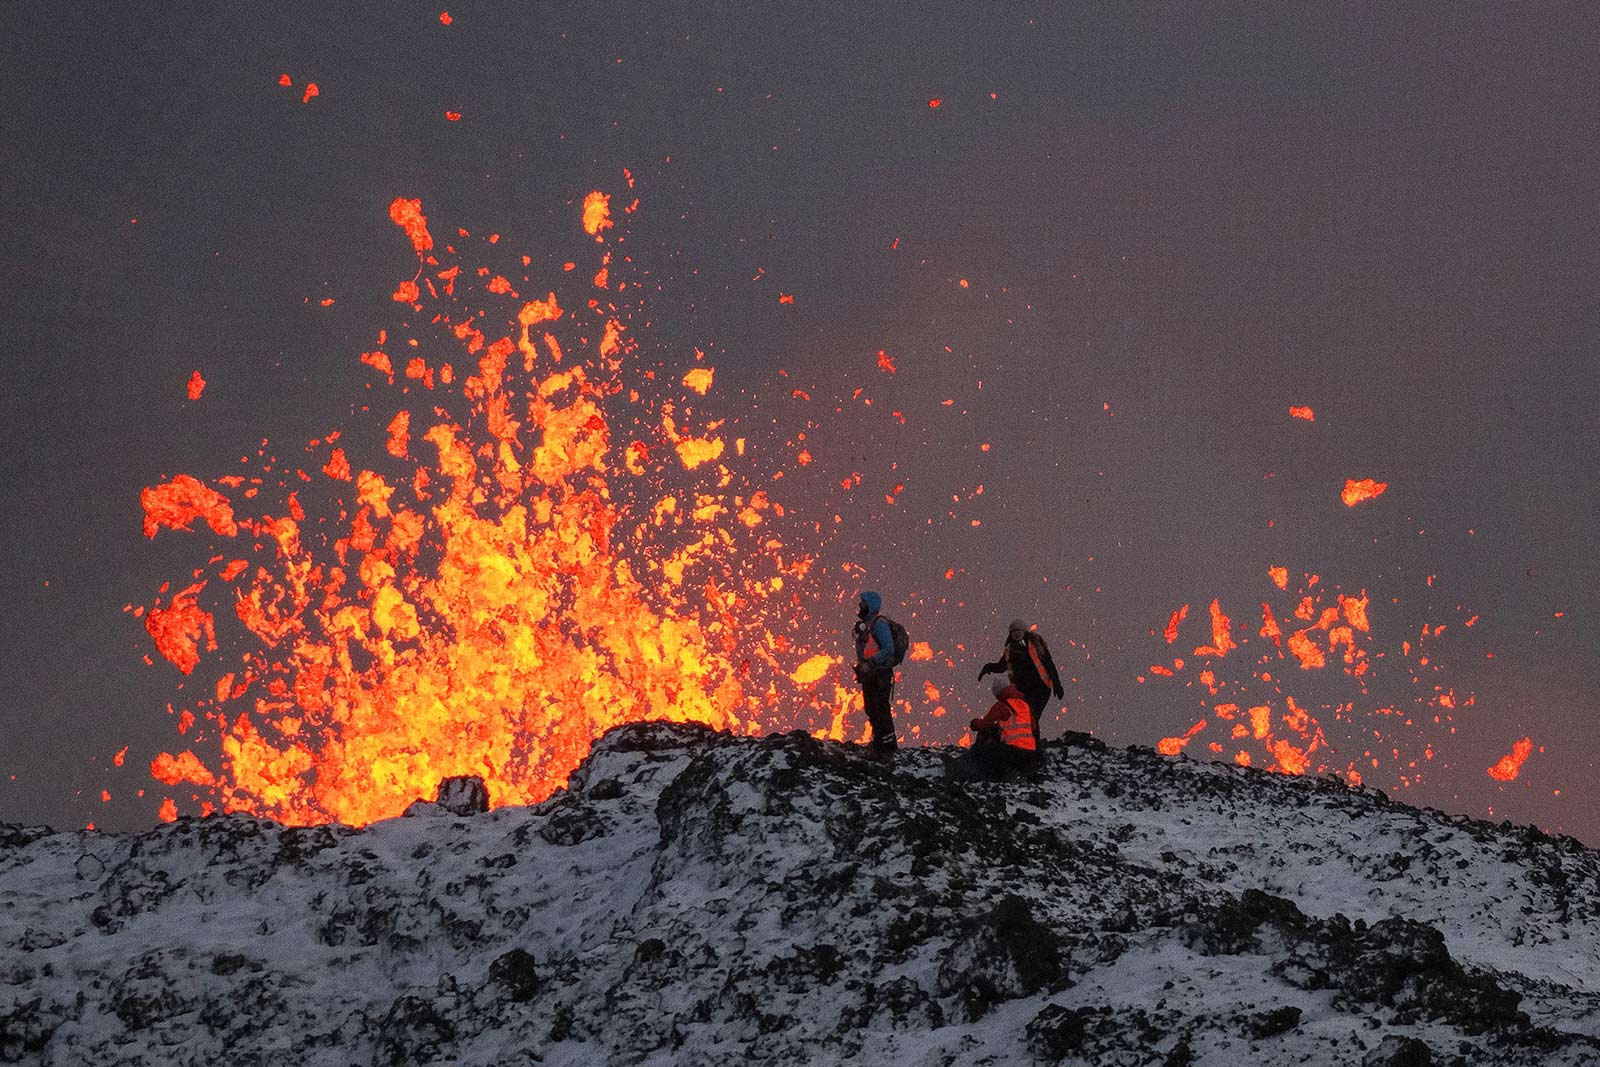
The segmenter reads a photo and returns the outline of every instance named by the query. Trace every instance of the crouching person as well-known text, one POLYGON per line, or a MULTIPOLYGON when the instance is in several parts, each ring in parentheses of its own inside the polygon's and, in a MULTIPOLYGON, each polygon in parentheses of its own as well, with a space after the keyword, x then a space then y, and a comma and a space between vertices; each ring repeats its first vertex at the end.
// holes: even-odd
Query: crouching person
POLYGON ((1021 690, 1005 677, 995 679, 992 687, 997 700, 984 717, 972 720, 969 725, 975 736, 972 746, 955 764, 951 771, 953 776, 966 780, 1000 780, 1012 772, 1031 772, 1039 767, 1038 745, 1034 733, 1032 708, 1021 690))

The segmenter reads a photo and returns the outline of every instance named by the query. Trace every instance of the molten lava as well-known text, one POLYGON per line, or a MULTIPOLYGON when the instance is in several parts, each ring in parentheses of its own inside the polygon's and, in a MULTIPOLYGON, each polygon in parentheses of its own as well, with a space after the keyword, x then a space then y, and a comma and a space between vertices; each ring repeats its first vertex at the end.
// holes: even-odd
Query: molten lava
MULTIPOLYGON (((1270 566, 1267 571, 1273 595, 1282 597, 1278 604, 1263 599, 1258 634, 1266 642, 1261 651, 1227 678, 1223 662, 1238 663, 1230 654, 1250 642, 1248 636, 1235 637, 1219 598, 1211 603, 1210 643, 1194 648, 1193 677, 1183 681, 1184 660, 1149 670, 1161 683, 1203 688, 1202 701, 1234 742, 1255 742, 1259 750, 1238 749, 1234 761, 1293 774, 1337 772, 1356 784, 1386 764, 1394 773, 1396 787, 1412 786, 1420 779, 1421 767, 1435 757, 1426 731, 1449 727, 1454 711, 1475 701, 1441 685, 1423 688, 1421 671, 1437 672, 1439 666, 1424 655, 1402 669, 1410 688, 1419 713, 1407 716, 1369 696, 1376 663, 1389 656, 1373 640, 1367 591, 1351 596, 1324 585, 1318 575, 1306 574, 1295 588, 1287 567, 1270 566), (1312 705, 1306 693, 1330 694, 1334 697, 1312 705), (1329 673, 1343 676, 1343 684, 1323 680, 1329 673), (1328 738, 1337 723, 1334 743, 1328 738)), ((1183 734, 1161 739, 1157 750, 1174 756, 1209 727, 1204 717, 1183 734)), ((1177 641, 1186 613, 1180 609, 1171 616, 1162 635, 1168 644, 1177 641)), ((1434 641, 1445 627, 1423 628, 1423 639, 1434 641)), ((1413 652, 1410 641, 1401 641, 1402 658, 1413 652)), ((1212 752, 1224 751, 1221 742, 1211 742, 1212 752)))
POLYGON ((1533 750, 1533 744, 1529 736, 1514 742, 1512 753, 1503 757, 1487 770, 1489 776, 1499 781, 1506 782, 1515 780, 1519 775, 1523 765, 1533 750))
MULTIPOLYGON (((667 398, 655 372, 635 365, 621 281, 566 308, 556 295, 522 301, 515 289, 543 290, 527 275, 517 284, 500 273, 443 262, 420 201, 397 197, 389 213, 418 256, 418 272, 393 293, 408 321, 360 358, 376 374, 371 426, 351 426, 310 443, 301 465, 203 482, 184 474, 143 491, 146 535, 202 520, 219 539, 206 576, 149 609, 144 621, 161 654, 187 675, 201 668, 226 626, 225 656, 181 721, 196 749, 157 757, 151 774, 221 805, 299 825, 330 820, 358 824, 393 816, 448 775, 482 775, 495 805, 538 802, 563 783, 597 736, 620 722, 662 718, 748 732, 811 708, 822 732, 841 737, 851 700, 830 635, 811 626, 800 591, 813 559, 786 547, 783 507, 732 468, 719 421, 698 408, 714 383, 712 368, 697 365, 676 376, 691 393, 667 398), (415 353, 397 362, 384 349, 415 353)), ((582 201, 581 230, 604 247, 625 241, 604 192, 582 201)), ((603 247, 598 286, 627 259, 603 247)), ((169 796, 162 817, 178 813, 169 796)))
POLYGON ((1387 483, 1368 478, 1359 480, 1347 479, 1345 486, 1341 493, 1341 499, 1346 506, 1353 507, 1357 504, 1375 499, 1386 491, 1388 487, 1387 483))

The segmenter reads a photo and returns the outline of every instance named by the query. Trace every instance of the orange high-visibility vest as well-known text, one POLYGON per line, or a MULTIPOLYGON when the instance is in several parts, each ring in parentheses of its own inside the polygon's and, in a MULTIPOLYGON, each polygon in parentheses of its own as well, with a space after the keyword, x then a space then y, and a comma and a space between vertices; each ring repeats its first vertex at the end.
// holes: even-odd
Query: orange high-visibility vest
MULTIPOLYGON (((881 651, 881 647, 875 639, 875 625, 879 616, 873 616, 870 620, 865 620, 863 641, 860 658, 869 661, 881 651)), ((858 627, 863 626, 859 622, 858 627)))
POLYGON ((1000 724, 1000 736, 1003 743, 1028 751, 1037 751, 1032 729, 1032 711, 1026 700, 1019 696, 1005 698, 1012 711, 1011 717, 1000 724))
POLYGON ((1046 669, 1037 650, 1036 642, 1031 639, 1031 635, 1025 635, 1024 641, 1026 645, 1034 667, 1041 683, 1047 687, 1054 685, 1051 675, 1046 669))

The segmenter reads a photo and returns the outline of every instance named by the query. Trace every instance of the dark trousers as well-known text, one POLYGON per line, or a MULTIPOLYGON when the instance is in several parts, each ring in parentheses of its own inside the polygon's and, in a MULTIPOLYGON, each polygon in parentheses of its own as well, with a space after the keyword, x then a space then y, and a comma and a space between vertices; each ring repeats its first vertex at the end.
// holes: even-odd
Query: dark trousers
POLYGON ((1004 743, 986 731, 957 761, 952 771, 953 777, 973 781, 999 781, 1012 772, 1028 772, 1038 767, 1037 754, 1004 743))
POLYGON ((872 748, 876 751, 895 751, 897 747, 895 729, 892 717, 892 696, 894 680, 893 670, 871 673, 861 679, 866 716, 872 728, 872 748))
POLYGON ((1020 687, 1024 697, 1032 712, 1032 730, 1036 744, 1040 742, 1040 733, 1042 712, 1051 697, 1051 690, 1046 687, 1030 687, 1024 688, 1020 687))

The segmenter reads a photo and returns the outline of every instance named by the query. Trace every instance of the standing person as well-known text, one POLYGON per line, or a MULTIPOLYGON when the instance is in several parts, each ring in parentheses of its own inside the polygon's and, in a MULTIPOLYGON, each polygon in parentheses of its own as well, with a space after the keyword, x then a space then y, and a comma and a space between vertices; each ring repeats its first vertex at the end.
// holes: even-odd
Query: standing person
POLYGON ((1025 699, 1032 713, 1032 730, 1034 738, 1038 740, 1042 712, 1052 693, 1058 699, 1064 698, 1064 690, 1046 642, 1020 618, 1010 622, 1007 640, 1000 658, 993 663, 987 664, 980 671, 980 679, 991 673, 1004 670, 1025 699))
POLYGON ((1025 772, 1038 769, 1040 761, 1032 710, 1020 689, 1006 678, 1000 676, 991 684, 996 700, 985 716, 968 723, 976 738, 969 749, 946 772, 961 780, 1000 780, 1013 771, 1025 772))
POLYGON ((871 751, 876 756, 889 756, 898 749, 892 714, 892 698, 896 647, 890 621, 880 614, 882 599, 878 592, 866 591, 860 594, 857 620, 854 626, 856 661, 854 672, 862 687, 866 716, 872 728, 871 751))

